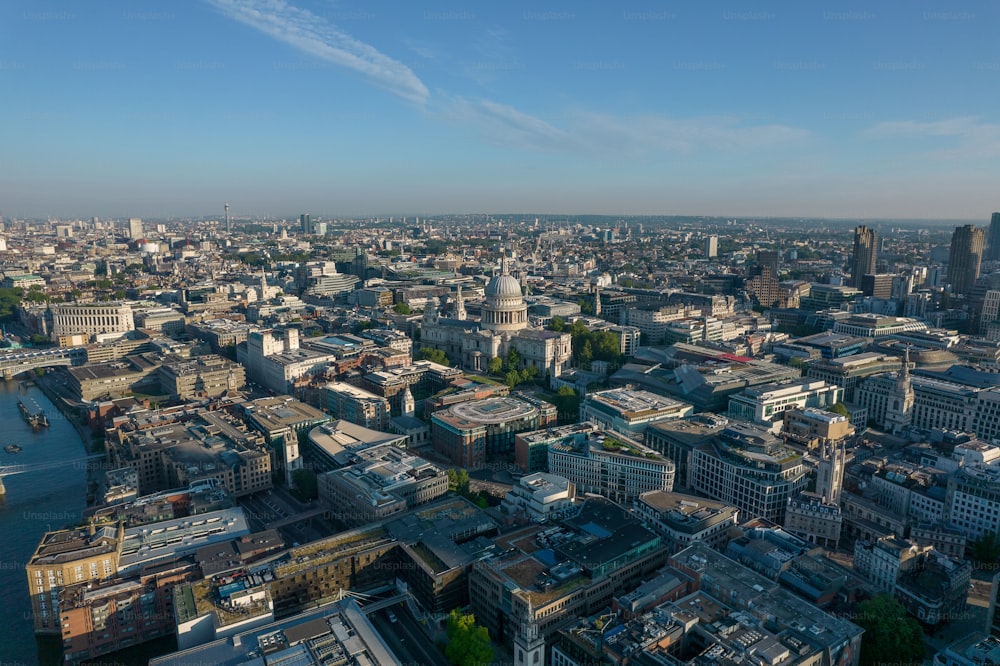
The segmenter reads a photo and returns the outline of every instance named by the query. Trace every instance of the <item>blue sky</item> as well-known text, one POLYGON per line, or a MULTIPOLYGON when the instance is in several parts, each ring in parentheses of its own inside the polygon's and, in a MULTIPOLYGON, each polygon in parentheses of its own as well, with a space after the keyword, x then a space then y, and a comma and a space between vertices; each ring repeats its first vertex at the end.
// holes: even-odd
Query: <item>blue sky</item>
POLYGON ((647 2, 425 3, 292 0, 79 1, 5 0, 0 9, 0 214, 20 216, 154 216, 214 214, 227 200, 236 214, 360 216, 377 214, 515 211, 569 213, 941 218, 984 220, 1000 206, 1000 56, 996 48, 1000 3, 647 2))

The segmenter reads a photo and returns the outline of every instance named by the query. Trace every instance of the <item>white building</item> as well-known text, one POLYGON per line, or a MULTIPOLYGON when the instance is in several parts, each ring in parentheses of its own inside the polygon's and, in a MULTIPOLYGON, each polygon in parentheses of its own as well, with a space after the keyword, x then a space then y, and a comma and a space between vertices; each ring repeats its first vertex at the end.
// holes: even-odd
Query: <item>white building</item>
POLYGON ((641 439, 648 425, 658 422, 683 418, 693 413, 693 406, 684 402, 642 390, 622 389, 602 391, 588 394, 580 405, 580 422, 591 421, 610 431, 617 432, 631 438, 641 439))
POLYGON ((831 385, 822 380, 805 379, 781 384, 769 384, 746 389, 741 393, 730 397, 728 416, 764 425, 774 430, 780 428, 785 410, 794 408, 803 409, 810 407, 824 409, 842 401, 843 389, 835 385, 831 385))
POLYGON ((58 337, 83 336, 89 339, 103 334, 124 334, 135 329, 133 313, 130 303, 113 303, 87 304, 64 303, 52 306, 53 320, 53 336, 58 337))
POLYGON ((524 515, 534 522, 541 522, 573 506, 576 496, 575 485, 566 478, 553 474, 539 472, 522 477, 507 494, 501 504, 502 511, 511 515, 524 515))
POLYGON ((548 446, 548 467, 550 473, 564 477, 575 484, 578 493, 593 493, 601 495, 620 503, 629 503, 643 493, 656 490, 672 491, 674 481, 675 467, 672 461, 641 445, 596 431, 579 443, 553 443, 548 446))
POLYGON ((328 354, 308 349, 299 349, 298 329, 289 329, 256 331, 249 333, 247 339, 247 367, 250 380, 278 393, 291 393, 291 386, 299 378, 324 372, 335 358, 332 354, 328 354))

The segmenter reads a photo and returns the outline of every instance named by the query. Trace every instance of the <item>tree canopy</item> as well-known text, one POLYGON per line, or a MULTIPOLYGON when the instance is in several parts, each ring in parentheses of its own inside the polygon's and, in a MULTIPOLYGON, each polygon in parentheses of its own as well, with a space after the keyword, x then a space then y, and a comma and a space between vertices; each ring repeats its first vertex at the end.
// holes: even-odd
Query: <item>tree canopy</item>
POLYGON ((918 622, 913 618, 908 616, 902 605, 889 595, 881 594, 858 605, 854 622, 865 630, 862 639, 860 661, 862 666, 890 663, 921 663, 924 658, 923 632, 918 622))
POLYGON ((7 319, 13 316, 16 312, 17 307, 21 300, 22 294, 21 290, 13 288, 0 288, 0 319, 7 319))
POLYGON ((494 651, 487 629, 476 624, 474 615, 462 613, 459 609, 452 609, 447 621, 446 631, 448 642, 445 651, 445 655, 449 662, 457 666, 486 666, 492 662, 494 651))
POLYGON ((428 360, 434 363, 447 366, 450 365, 450 361, 444 351, 430 347, 424 347, 420 349, 419 358, 423 360, 428 360))

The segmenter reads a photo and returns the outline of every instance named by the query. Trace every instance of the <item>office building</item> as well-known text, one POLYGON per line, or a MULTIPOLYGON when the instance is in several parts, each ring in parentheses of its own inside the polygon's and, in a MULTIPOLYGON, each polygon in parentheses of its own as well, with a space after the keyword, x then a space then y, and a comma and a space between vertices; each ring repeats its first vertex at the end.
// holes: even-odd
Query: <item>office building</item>
POLYGON ((666 544, 671 552, 675 552, 687 547, 697 540, 717 550, 723 549, 729 541, 729 530, 738 526, 739 511, 735 506, 722 502, 686 494, 658 490, 643 493, 634 501, 633 512, 666 538, 666 544))
POLYGON ((138 240, 143 238, 143 224, 141 218, 130 218, 128 222, 129 238, 133 240, 138 240))
POLYGON ((835 385, 829 385, 821 380, 806 379, 780 384, 765 385, 746 389, 743 392, 730 397, 728 413, 729 417, 757 423, 777 431, 783 421, 783 412, 792 408, 804 409, 810 407, 824 409, 842 401, 843 389, 835 385))
POLYGON ((384 431, 388 426, 390 414, 390 405, 388 399, 352 385, 341 382, 334 382, 324 386, 321 392, 321 407, 336 419, 342 419, 371 429, 384 431))
POLYGON ((735 505, 745 518, 763 518, 779 524, 783 523, 788 499, 806 488, 807 478, 801 455, 786 446, 764 428, 746 423, 730 423, 709 443, 696 446, 691 453, 691 468, 688 475, 690 488, 709 497, 735 505))
POLYGON ((890 274, 875 274, 867 273, 862 276, 861 281, 860 288, 865 296, 877 299, 890 300, 893 296, 893 285, 895 276, 890 274))
POLYGON ((565 478, 574 483, 578 492, 598 494, 620 503, 628 504, 642 493, 656 490, 669 491, 673 489, 675 467, 673 462, 640 445, 630 441, 616 438, 604 431, 594 430, 587 437, 571 442, 565 440, 550 444, 548 452, 548 472, 565 478))
POLYGON ((192 664, 233 664, 257 661, 278 664, 297 664, 303 666, 319 666, 323 664, 356 664, 398 666, 403 663, 390 649, 372 623, 368 615, 362 611, 356 600, 348 598, 295 616, 259 627, 241 627, 238 632, 208 643, 170 654, 153 658, 149 663, 155 666, 188 666, 192 664))
POLYGON ((634 439, 641 439, 646 429, 650 424, 666 420, 681 419, 693 413, 692 405, 677 400, 641 390, 619 389, 611 389, 587 394, 580 406, 580 422, 592 421, 606 429, 634 439))
POLYGON ((501 511, 510 516, 526 518, 535 522, 544 522, 551 518, 555 518, 573 507, 576 500, 576 491, 575 484, 563 477, 542 472, 537 472, 525 476, 518 480, 507 494, 501 504, 501 511))
POLYGON ((719 239, 718 236, 712 235, 706 238, 705 241, 704 257, 707 259, 711 259, 718 256, 718 243, 719 239))
POLYGON ((674 462, 676 472, 675 479, 675 487, 689 488, 692 465, 692 455, 695 448, 701 445, 711 443, 718 434, 729 424, 725 417, 709 413, 703 413, 686 419, 654 423, 646 430, 644 444, 649 448, 674 462))
POLYGON ((948 276, 948 281, 951 287, 951 294, 969 296, 976 281, 979 277, 985 235, 983 229, 970 225, 966 225, 956 228, 953 234, 949 253, 948 276))
POLYGON ((446 493, 449 485, 446 472, 434 464, 406 453, 403 449, 390 444, 367 449, 358 453, 360 461, 346 468, 323 473, 318 476, 319 500, 333 518, 350 527, 356 527, 388 518, 435 499, 446 493))
POLYGON ((452 464, 471 469, 481 468, 487 461, 503 455, 514 453, 514 439, 517 433, 537 430, 556 422, 558 409, 554 405, 537 400, 528 401, 523 398, 493 398, 462 403, 436 412, 431 415, 432 445, 437 452, 447 457, 452 464))
POLYGON ((329 415, 290 396, 281 395, 250 401, 242 405, 244 417, 250 426, 263 434, 267 443, 275 453, 276 471, 284 473, 286 483, 290 488, 295 485, 293 474, 304 466, 300 448, 299 438, 302 433, 311 431, 315 427, 330 420, 329 415))
POLYGON ((299 220, 300 218, 300 231, 304 234, 313 234, 313 226, 310 214, 301 214, 299 220))
POLYGON ((63 303, 52 306, 53 326, 53 336, 59 338, 70 336, 85 336, 87 343, 94 337, 104 335, 122 335, 135 329, 132 307, 127 303, 111 303, 89 304, 63 303))
POLYGON ((876 261, 878 245, 878 235, 876 231, 865 226, 859 226, 855 228, 853 253, 851 265, 851 286, 860 289, 863 276, 867 274, 874 274, 876 270, 876 261))
POLYGON ((986 238, 984 259, 988 261, 1000 261, 1000 212, 994 212, 992 215, 986 238))

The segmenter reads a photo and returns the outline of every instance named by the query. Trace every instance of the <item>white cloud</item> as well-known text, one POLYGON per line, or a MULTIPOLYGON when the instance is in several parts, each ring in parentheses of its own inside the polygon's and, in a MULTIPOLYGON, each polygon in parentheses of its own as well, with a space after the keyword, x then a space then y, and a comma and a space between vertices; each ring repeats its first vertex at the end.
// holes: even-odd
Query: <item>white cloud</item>
POLYGON ((981 121, 978 117, 969 116, 927 122, 915 121, 889 121, 879 123, 865 130, 864 135, 876 139, 899 138, 951 138, 957 145, 949 149, 936 151, 932 155, 941 158, 957 159, 974 158, 993 158, 1000 157, 1000 125, 981 121))
POLYGON ((454 96, 439 113, 447 119, 467 124, 501 145, 511 145, 547 152, 560 152, 593 156, 609 155, 652 156, 659 154, 689 154, 706 151, 731 152, 761 149, 805 141, 811 134, 806 130, 783 125, 746 125, 737 117, 703 117, 688 119, 677 119, 654 115, 619 116, 589 112, 570 113, 563 128, 510 106, 485 99, 474 100, 454 96))
POLYGON ((372 46, 357 40, 330 24, 324 19, 306 10, 291 6, 283 0, 206 0, 226 15, 313 56, 360 73, 381 87, 403 98, 421 104, 427 102, 429 91, 423 82, 404 64, 385 55, 372 46))

